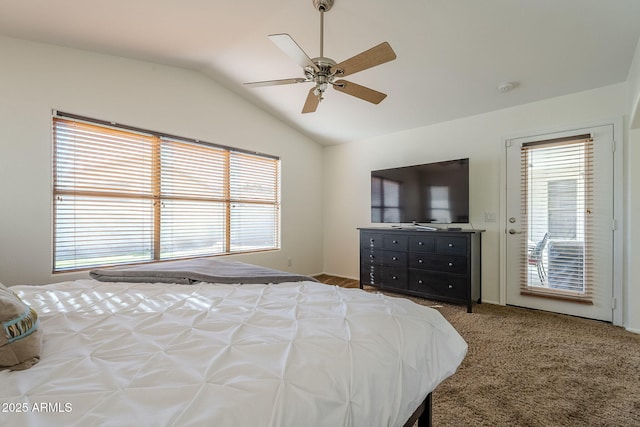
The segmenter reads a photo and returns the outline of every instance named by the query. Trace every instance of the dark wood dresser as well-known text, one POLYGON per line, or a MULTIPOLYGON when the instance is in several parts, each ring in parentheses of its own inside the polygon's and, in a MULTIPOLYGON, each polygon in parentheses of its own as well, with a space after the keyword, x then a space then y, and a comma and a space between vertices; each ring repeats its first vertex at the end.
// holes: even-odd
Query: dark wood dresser
POLYGON ((382 289, 436 300, 467 305, 467 311, 472 313, 472 302, 481 302, 481 234, 483 230, 439 231, 422 230, 411 228, 360 228, 360 286, 369 285, 382 289))

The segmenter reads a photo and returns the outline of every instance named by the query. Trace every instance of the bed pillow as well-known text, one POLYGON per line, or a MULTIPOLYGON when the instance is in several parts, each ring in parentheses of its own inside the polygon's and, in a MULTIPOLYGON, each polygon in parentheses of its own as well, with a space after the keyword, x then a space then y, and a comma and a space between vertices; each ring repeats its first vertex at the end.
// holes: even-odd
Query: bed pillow
POLYGON ((10 289, 0 283, 0 369, 21 370, 29 368, 39 361, 42 344, 42 333, 39 329, 39 323, 38 316, 35 310, 26 304, 10 289))

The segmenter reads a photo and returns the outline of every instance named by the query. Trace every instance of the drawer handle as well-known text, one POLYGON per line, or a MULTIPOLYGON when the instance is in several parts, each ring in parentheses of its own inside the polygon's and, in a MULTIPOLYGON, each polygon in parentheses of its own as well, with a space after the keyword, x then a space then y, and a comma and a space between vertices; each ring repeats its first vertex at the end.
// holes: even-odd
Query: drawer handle
POLYGON ((374 238, 370 238, 370 243, 374 243, 375 241, 375 239, 374 238))
POLYGON ((418 284, 421 284, 419 285, 423 284, 423 281, 422 280, 418 280, 418 284))
POLYGON ((420 264, 422 264, 424 261, 421 259, 419 259, 418 262, 420 264))
POLYGON ((392 240, 394 241, 391 243, 396 244, 399 242, 397 240, 392 240))
POLYGON ((455 246, 454 245, 453 243, 449 243, 448 246, 449 247, 451 248, 455 246))
POLYGON ((375 274, 372 272, 371 271, 370 276, 372 279, 375 277, 375 274))
POLYGON ((393 281, 394 280, 397 280, 398 278, 396 276, 392 276, 393 281))
POLYGON ((453 289, 453 285, 451 284, 449 284, 448 287, 449 289, 453 289))
POLYGON ((419 241, 418 244, 420 246, 422 246, 424 243, 421 241, 419 241))
POLYGON ((395 256, 393 256, 392 259, 393 261, 397 261, 399 259, 395 256))
POLYGON ((449 262, 448 265, 449 267, 453 267, 455 265, 451 262, 449 262))
POLYGON ((372 254, 369 255, 370 259, 374 259, 374 255, 372 254))

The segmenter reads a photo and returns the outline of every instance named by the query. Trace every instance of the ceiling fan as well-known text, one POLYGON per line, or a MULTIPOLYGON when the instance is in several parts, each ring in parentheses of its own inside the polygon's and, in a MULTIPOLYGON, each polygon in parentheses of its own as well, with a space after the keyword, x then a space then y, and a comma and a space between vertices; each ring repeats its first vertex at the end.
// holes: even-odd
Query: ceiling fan
POLYGON ((336 90, 378 105, 387 95, 374 90, 339 78, 353 74, 395 59, 396 55, 388 42, 384 42, 372 48, 354 56, 340 63, 336 63, 332 58, 323 57, 324 13, 329 11, 334 4, 334 0, 312 0, 314 6, 320 13, 320 56, 312 59, 308 56, 289 34, 275 34, 268 36, 282 51, 297 62, 304 70, 304 77, 244 83, 248 87, 256 87, 281 85, 312 82, 316 85, 309 91, 302 113, 315 112, 329 84, 336 90))

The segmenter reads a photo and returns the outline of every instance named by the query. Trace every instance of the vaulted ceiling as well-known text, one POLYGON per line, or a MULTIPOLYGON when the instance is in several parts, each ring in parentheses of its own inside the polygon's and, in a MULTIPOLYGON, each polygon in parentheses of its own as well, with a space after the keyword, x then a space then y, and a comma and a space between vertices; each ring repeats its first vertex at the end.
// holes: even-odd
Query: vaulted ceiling
POLYGON ((348 80, 389 95, 377 106, 329 88, 316 113, 300 114, 311 83, 249 88, 242 83, 264 80, 304 77, 302 68, 267 38, 268 34, 289 33, 312 59, 320 54, 320 15, 311 0, 243 1, 165 0, 112 0, 104 3, 81 0, 0 0, 0 35, 77 48, 198 70, 281 120, 323 144, 337 144, 418 127, 626 81, 640 33, 640 0, 411 0, 391 1, 369 0, 337 0, 324 19, 324 56, 340 62, 384 41, 389 41, 398 59, 349 76, 348 80), (513 90, 502 92, 497 90, 504 83, 513 83, 513 90))

